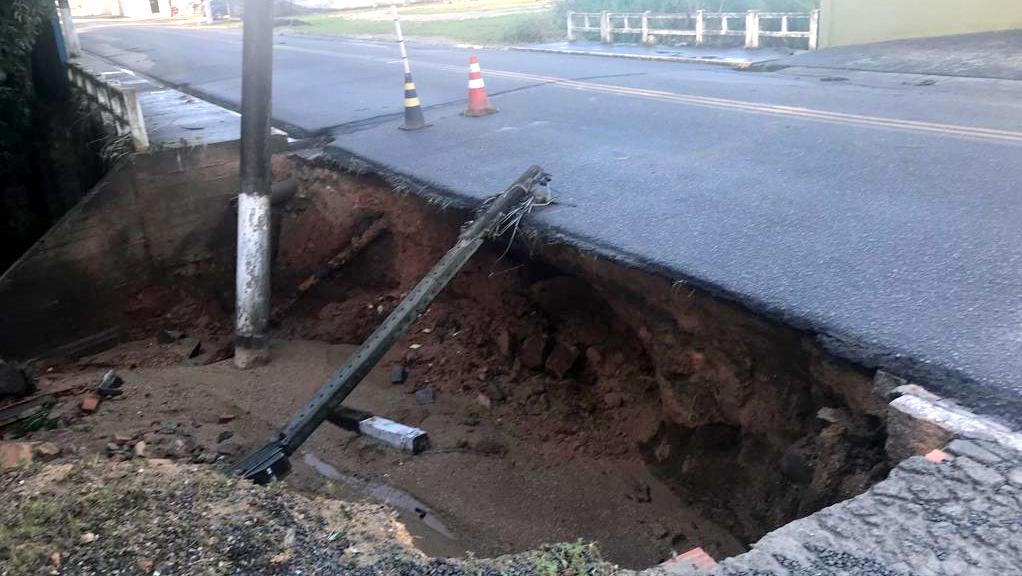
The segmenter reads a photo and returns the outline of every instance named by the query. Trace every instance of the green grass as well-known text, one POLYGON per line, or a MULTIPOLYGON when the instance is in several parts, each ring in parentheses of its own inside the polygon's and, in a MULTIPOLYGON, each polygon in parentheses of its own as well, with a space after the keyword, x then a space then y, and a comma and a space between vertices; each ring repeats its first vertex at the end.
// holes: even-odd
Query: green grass
POLYGON ((547 3, 534 0, 453 0, 455 1, 436 4, 429 4, 398 9, 401 14, 436 14, 470 12, 481 12, 497 10, 504 10, 538 8, 545 7, 547 3))
MULTIPOLYGON (((441 37, 455 41, 477 44, 510 44, 548 41, 559 38, 564 34, 549 12, 507 15, 489 18, 424 22, 406 22, 401 25, 406 36, 441 37)), ((284 28, 289 32, 340 35, 393 35, 393 26, 391 22, 353 19, 327 15, 313 15, 300 18, 306 25, 284 28)))
POLYGON ((582 576, 592 573, 593 565, 600 563, 600 557, 595 545, 579 539, 575 542, 543 546, 533 564, 534 571, 541 576, 560 576, 567 574, 582 576))

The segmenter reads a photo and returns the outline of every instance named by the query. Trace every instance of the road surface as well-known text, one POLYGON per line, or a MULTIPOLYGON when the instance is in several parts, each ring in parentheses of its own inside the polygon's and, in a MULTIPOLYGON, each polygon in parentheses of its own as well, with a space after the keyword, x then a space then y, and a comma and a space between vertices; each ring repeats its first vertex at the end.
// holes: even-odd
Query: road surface
MULTIPOLYGON (((496 115, 474 120, 459 115, 465 104, 468 50, 446 47, 411 45, 413 73, 432 128, 419 132, 400 132, 401 77, 396 48, 382 42, 279 36, 275 48, 274 116, 276 124, 297 134, 329 134, 335 138, 328 150, 342 159, 353 156, 384 171, 405 176, 459 199, 478 199, 501 189, 533 162, 552 172, 561 204, 538 213, 532 222, 561 239, 699 286, 792 325, 818 333, 831 350, 863 365, 888 368, 982 412, 1022 426, 1022 86, 1018 82, 855 72, 753 73, 718 67, 496 50, 477 50, 496 115)), ((236 108, 240 97, 240 31, 102 25, 81 34, 85 49, 119 64, 236 108)))

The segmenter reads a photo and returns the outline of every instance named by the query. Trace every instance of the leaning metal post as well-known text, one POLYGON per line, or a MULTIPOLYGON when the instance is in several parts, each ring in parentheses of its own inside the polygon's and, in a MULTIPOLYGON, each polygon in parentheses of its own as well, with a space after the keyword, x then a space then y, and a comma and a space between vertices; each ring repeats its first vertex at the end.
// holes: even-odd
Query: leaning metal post
POLYGON ((272 12, 274 3, 263 0, 246 0, 243 30, 243 70, 241 112, 241 188, 238 205, 238 226, 236 286, 235 366, 244 369, 269 362, 268 322, 270 309, 270 236, 271 212, 270 191, 271 185, 270 126, 272 79, 272 12))
POLYGON ((238 474, 257 483, 265 483, 285 475, 290 469, 288 458, 331 414, 355 388, 411 324, 426 308, 483 243, 487 238, 497 236, 526 214, 534 199, 537 187, 547 184, 549 177, 539 166, 532 166, 506 190, 483 205, 460 235, 457 242, 406 296, 383 322, 352 355, 345 364, 292 419, 276 438, 244 460, 238 467, 238 474))

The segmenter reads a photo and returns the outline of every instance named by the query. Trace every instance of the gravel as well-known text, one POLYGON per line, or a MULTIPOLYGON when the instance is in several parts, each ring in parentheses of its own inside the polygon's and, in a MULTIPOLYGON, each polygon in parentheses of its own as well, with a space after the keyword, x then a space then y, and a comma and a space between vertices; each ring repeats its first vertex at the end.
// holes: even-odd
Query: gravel
POLYGON ((581 542, 548 546, 535 551, 494 559, 429 559, 413 547, 412 540, 389 508, 372 503, 349 503, 323 498, 310 498, 291 490, 284 482, 264 488, 217 473, 208 466, 177 464, 169 460, 139 459, 127 462, 93 458, 75 463, 52 464, 13 471, 0 476, 0 489, 6 496, 0 511, 0 574, 114 575, 119 574, 253 574, 497 576, 572 576, 612 574, 614 567, 601 561, 594 546, 581 542))

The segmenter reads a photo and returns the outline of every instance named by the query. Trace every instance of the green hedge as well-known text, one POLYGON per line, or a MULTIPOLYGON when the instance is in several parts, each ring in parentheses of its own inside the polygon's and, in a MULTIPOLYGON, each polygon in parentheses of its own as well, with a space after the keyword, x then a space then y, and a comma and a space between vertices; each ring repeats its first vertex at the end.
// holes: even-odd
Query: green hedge
POLYGON ((23 151, 30 127, 33 96, 31 77, 31 54, 39 29, 47 13, 52 7, 52 0, 0 0, 0 164, 6 165, 23 151))

